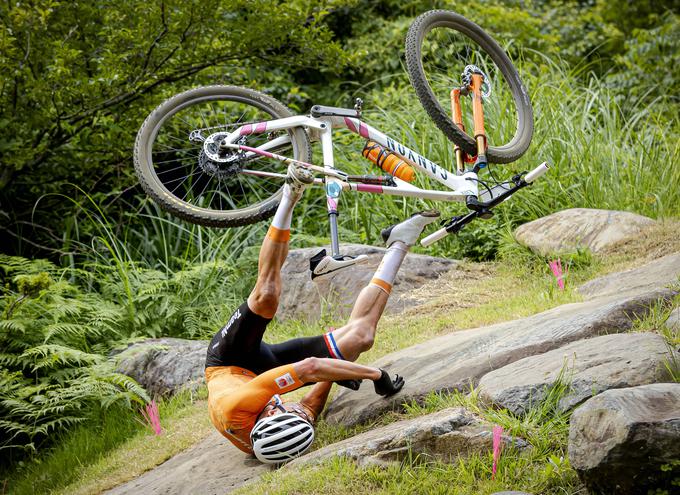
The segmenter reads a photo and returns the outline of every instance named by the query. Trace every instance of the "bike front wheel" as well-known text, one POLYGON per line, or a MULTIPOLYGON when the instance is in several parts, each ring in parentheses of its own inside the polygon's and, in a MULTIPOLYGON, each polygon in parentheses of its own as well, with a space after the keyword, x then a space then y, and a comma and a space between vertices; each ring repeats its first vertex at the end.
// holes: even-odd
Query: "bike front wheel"
MULTIPOLYGON (((137 134, 134 151, 135 170, 145 192, 163 208, 174 215, 193 223, 216 227, 228 227, 251 224, 272 216, 279 203, 286 175, 286 166, 274 158, 232 150, 221 150, 218 145, 222 138, 242 126, 287 117, 294 115, 289 109, 272 97, 250 89, 233 86, 207 86, 186 91, 163 102, 148 116, 137 134)), ((311 162, 311 146, 305 130, 299 127, 283 131, 264 133, 244 133, 239 143, 254 148, 266 146, 268 151, 306 162, 311 162)))
MULTIPOLYGON (((452 122, 450 95, 452 89, 461 85, 460 75, 468 65, 474 65, 485 74, 485 81, 491 93, 484 103, 485 128, 489 145, 486 154, 488 161, 494 163, 509 163, 518 159, 529 147, 533 133, 533 111, 526 89, 509 57, 496 41, 476 24, 462 16, 451 11, 435 10, 420 15, 410 26, 406 40, 406 64, 410 80, 422 105, 437 127, 452 141, 460 146, 468 154, 473 156, 477 152, 475 140, 452 122)), ((472 129, 474 124, 470 121, 464 122, 466 129, 472 129)))

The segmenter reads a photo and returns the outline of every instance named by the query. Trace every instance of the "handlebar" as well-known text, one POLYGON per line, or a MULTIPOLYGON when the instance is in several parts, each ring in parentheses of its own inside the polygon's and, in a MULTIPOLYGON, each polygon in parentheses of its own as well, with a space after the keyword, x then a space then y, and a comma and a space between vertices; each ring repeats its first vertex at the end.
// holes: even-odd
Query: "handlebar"
POLYGON ((422 239, 420 242, 422 246, 427 247, 441 239, 447 236, 449 233, 445 227, 444 227, 429 235, 422 239))
POLYGON ((497 205, 519 190, 527 186, 545 174, 549 169, 547 162, 543 162, 533 170, 526 174, 523 178, 519 175, 514 176, 512 180, 514 187, 507 189, 504 188, 502 193, 486 202, 481 202, 472 196, 469 196, 466 203, 471 212, 465 215, 452 218, 447 225, 422 239, 420 243, 422 246, 426 247, 452 233, 457 233, 468 223, 478 217, 489 218, 493 215, 490 209, 497 205))
POLYGON ((537 179, 541 177, 549 170, 549 166, 547 162, 543 162, 537 167, 529 173, 525 175, 524 180, 527 183, 532 183, 537 179))

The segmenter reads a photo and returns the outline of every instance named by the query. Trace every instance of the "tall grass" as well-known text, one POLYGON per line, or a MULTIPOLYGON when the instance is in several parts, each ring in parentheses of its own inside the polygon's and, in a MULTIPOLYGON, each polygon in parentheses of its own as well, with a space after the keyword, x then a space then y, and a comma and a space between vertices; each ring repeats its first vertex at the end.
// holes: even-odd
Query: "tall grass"
MULTIPOLYGON (((485 225, 483 221, 467 226, 461 240, 449 238, 428 249, 428 253, 453 256, 470 255, 474 258, 493 258, 497 247, 499 229, 512 227, 562 209, 579 207, 624 210, 656 218, 680 215, 680 167, 673 166, 680 158, 680 109, 668 98, 644 98, 621 108, 617 93, 606 86, 603 80, 583 67, 569 68, 566 63, 528 52, 521 60, 520 72, 530 92, 535 114, 535 132, 531 148, 520 160, 510 165, 489 167, 496 177, 504 178, 523 170, 529 170, 545 160, 552 168, 547 176, 497 208, 497 216, 485 225), (474 245, 489 242, 489 248, 476 255, 474 245)), ((411 88, 392 80, 389 87, 366 88, 365 118, 368 122, 445 167, 454 169, 453 146, 427 117, 411 88)), ((466 210, 461 204, 387 198, 373 195, 362 195, 360 200, 346 198, 341 213, 341 223, 352 239, 376 240, 379 229, 419 209, 436 207, 446 215, 454 215, 466 210)), ((377 171, 359 155, 364 141, 336 133, 336 142, 342 145, 335 156, 340 167, 352 172, 377 171)), ((438 187, 420 176, 417 185, 438 187)), ((662 91, 650 82, 649 95, 662 91)), ((487 169, 479 175, 486 180, 491 179, 487 169)))

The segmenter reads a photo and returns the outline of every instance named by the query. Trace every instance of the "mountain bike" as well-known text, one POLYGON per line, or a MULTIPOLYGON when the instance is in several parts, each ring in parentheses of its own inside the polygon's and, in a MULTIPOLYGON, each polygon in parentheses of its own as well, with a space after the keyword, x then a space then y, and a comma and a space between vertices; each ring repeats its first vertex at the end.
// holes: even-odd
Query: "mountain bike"
POLYGON ((543 163, 527 174, 517 174, 506 180, 481 180, 478 174, 491 163, 509 163, 518 159, 528 148, 533 134, 533 113, 528 93, 509 57, 499 44, 475 23, 451 11, 435 10, 420 15, 410 26, 406 40, 406 64, 409 78, 424 109, 440 130, 454 143, 455 169, 443 167, 362 120, 362 101, 357 99, 353 109, 314 105, 308 115, 296 115, 274 98, 254 90, 235 86, 207 86, 186 91, 165 101, 148 116, 137 135, 134 152, 136 172, 145 191, 167 211, 190 222, 217 227, 228 227, 255 223, 272 215, 279 203, 286 174, 286 164, 295 163, 318 173, 315 184, 325 189, 330 227, 332 257, 337 261, 354 262, 340 254, 337 224, 338 200, 344 191, 443 201, 458 201, 466 203, 470 213, 444 221, 442 228, 420 241, 424 246, 457 231, 475 218, 490 218, 492 208, 545 173, 549 167, 543 163), (363 154, 391 173, 350 175, 335 166, 333 133, 344 129, 367 140, 363 154), (322 152, 322 165, 313 165, 311 141, 319 140, 322 152), (462 113, 464 97, 469 99, 472 112, 462 113), (416 185, 426 180, 427 188, 416 185))

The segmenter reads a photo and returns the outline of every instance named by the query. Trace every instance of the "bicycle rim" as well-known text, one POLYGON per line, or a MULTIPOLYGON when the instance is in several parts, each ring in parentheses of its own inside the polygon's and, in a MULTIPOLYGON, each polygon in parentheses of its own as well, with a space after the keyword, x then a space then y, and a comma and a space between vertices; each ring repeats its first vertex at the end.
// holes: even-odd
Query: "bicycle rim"
MULTIPOLYGON (((285 181, 286 166, 276 159, 257 155, 246 157, 240 152, 230 149, 217 158, 220 139, 242 126, 287 116, 263 102, 243 94, 203 94, 199 91, 196 97, 173 105, 171 100, 166 111, 152 127, 144 152, 149 162, 147 169, 152 178, 151 195, 167 209, 191 221, 212 225, 228 226, 251 223, 269 215, 278 202, 278 194, 285 181)), ((288 137, 288 142, 268 150, 287 156, 305 159, 309 156, 299 157, 293 144, 295 139, 293 131, 281 131, 272 133, 251 134, 243 137, 240 143, 256 148, 278 138, 288 137)))
POLYGON ((414 22, 407 38, 407 66, 412 83, 421 102, 436 125, 452 140, 461 146, 468 154, 476 154, 476 148, 470 135, 473 134, 472 107, 470 98, 462 97, 463 121, 467 135, 461 133, 451 122, 451 90, 463 83, 462 74, 467 66, 472 65, 480 69, 485 75, 485 82, 490 92, 489 97, 484 99, 484 121, 489 148, 487 155, 491 162, 504 163, 516 160, 528 147, 533 131, 533 115, 526 91, 514 67, 503 49, 477 25, 453 12, 443 11, 432 11, 423 15, 414 22))

